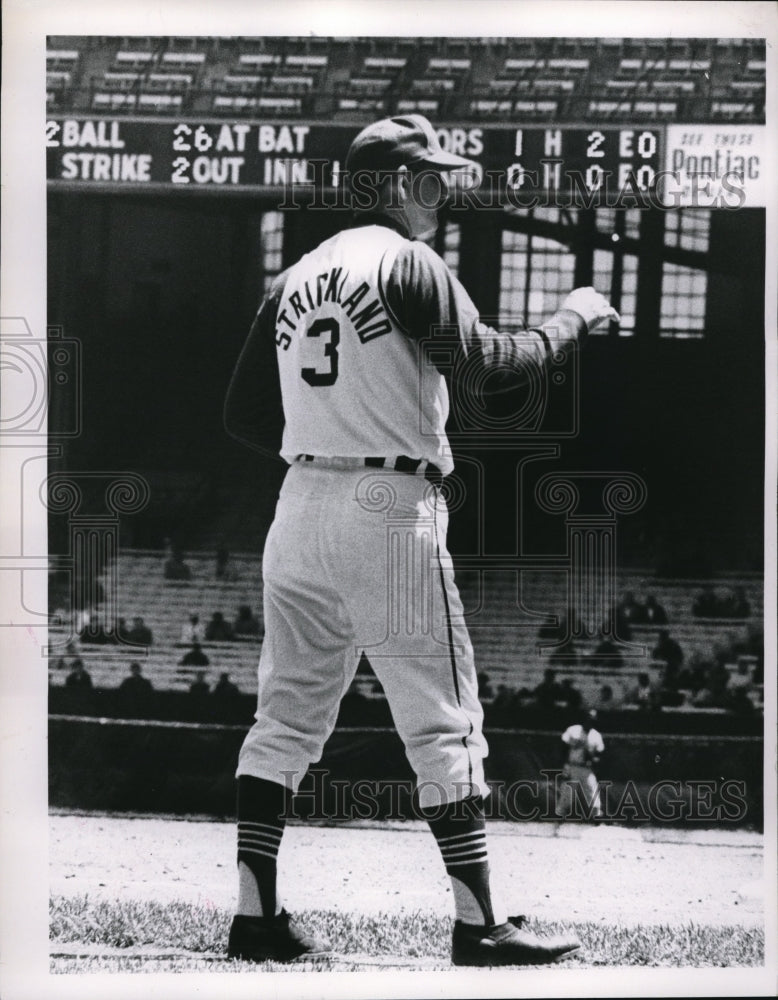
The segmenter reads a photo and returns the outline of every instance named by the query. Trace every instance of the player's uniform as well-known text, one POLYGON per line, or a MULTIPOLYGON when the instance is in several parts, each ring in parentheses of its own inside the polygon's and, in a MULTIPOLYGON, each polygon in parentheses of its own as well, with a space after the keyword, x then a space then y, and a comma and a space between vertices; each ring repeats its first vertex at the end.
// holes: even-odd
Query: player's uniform
MULTIPOLYGON (((290 465, 263 555, 265 638, 260 658, 257 719, 242 748, 237 772, 297 787, 310 764, 319 759, 363 649, 382 685, 419 784, 422 807, 488 793, 482 762, 487 752, 472 652, 446 546, 447 509, 438 483, 454 468, 445 429, 449 406, 447 384, 422 342, 441 326, 448 368, 467 358, 476 369, 518 373, 529 362, 542 364, 548 348, 543 334, 508 337, 483 325, 467 293, 432 249, 402 236, 386 219, 365 221, 330 238, 278 278, 259 312, 230 387, 225 422, 233 434, 261 451, 279 452, 290 465)), ((553 321, 570 324, 572 336, 583 323, 575 313, 560 313, 553 321)))
POLYGON ((540 938, 509 917, 491 887, 483 806, 485 742, 472 653, 446 547, 447 513, 440 482, 453 466, 445 429, 449 405, 446 377, 474 379, 469 388, 511 389, 554 349, 562 348, 615 311, 592 289, 575 289, 545 328, 512 336, 499 335, 481 322, 470 298, 436 253, 404 234, 420 238, 437 230, 440 193, 447 189, 438 173, 474 164, 442 148, 431 123, 418 114, 374 122, 353 139, 345 162, 353 194, 373 183, 375 218, 355 199, 356 226, 326 241, 278 278, 260 309, 229 389, 225 417, 228 430, 246 443, 289 464, 263 557, 265 625, 256 720, 242 747, 238 768, 238 903, 228 939, 228 956, 257 962, 324 953, 328 945, 290 921, 277 893, 277 861, 290 797, 310 764, 319 758, 363 649, 384 687, 397 728, 419 780, 419 801, 450 877, 456 913, 451 960, 458 965, 510 965, 554 961, 580 946, 573 937, 540 938), (437 174, 432 206, 420 196, 437 174))
POLYGON ((575 809, 576 795, 584 799, 588 808, 588 814, 594 817, 601 817, 603 813, 600 795, 599 784, 591 766, 593 758, 604 752, 604 744, 601 734, 593 727, 587 731, 579 724, 568 727, 561 738, 569 747, 567 763, 557 805, 557 814, 562 817, 569 817, 575 809))

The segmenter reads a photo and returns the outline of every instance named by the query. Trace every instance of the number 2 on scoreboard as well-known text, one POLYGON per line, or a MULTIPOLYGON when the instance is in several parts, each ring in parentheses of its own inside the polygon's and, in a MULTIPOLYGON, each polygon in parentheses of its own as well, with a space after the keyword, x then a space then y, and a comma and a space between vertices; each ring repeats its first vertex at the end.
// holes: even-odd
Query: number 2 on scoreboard
POLYGON ((593 130, 587 137, 587 157, 592 158, 600 158, 605 156, 605 151, 599 148, 605 141, 605 135, 600 130, 593 130))

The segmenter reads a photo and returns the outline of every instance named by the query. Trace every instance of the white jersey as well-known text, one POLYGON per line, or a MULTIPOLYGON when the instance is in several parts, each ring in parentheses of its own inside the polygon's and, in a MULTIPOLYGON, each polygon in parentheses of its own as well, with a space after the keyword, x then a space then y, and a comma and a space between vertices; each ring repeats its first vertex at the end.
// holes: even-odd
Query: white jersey
POLYGON ((288 271, 276 316, 276 344, 285 419, 281 453, 289 464, 302 454, 324 457, 408 457, 433 463, 446 475, 453 467, 445 427, 449 411, 448 391, 443 375, 427 360, 420 344, 409 337, 389 310, 384 296, 398 251, 408 242, 398 233, 377 225, 343 231, 304 257, 288 271))
POLYGON ((562 739, 569 747, 568 763, 580 766, 586 766, 592 757, 602 753, 605 749, 601 734, 592 727, 587 733, 579 723, 568 728, 562 735, 562 739))
MULTIPOLYGON (((528 365, 544 365, 551 348, 543 327, 502 335, 481 321, 471 298, 440 257, 422 242, 407 240, 386 217, 366 218, 324 242, 279 276, 261 305, 230 384, 224 418, 230 434, 264 454, 280 455, 289 464, 306 455, 321 458, 407 460, 432 463, 446 476, 454 467, 445 428, 449 412, 448 380, 463 375, 478 383, 482 372, 489 371, 491 391, 507 391, 526 380, 528 365)), ((586 324, 576 313, 563 309, 550 320, 557 332, 562 328, 570 339, 583 334, 586 324)))

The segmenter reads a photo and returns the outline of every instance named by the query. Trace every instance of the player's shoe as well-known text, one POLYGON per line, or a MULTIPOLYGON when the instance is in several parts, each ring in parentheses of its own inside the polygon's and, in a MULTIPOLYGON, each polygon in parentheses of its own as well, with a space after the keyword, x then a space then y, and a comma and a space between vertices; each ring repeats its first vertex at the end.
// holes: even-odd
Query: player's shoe
POLYGON ((313 958, 326 955, 332 951, 329 942, 306 933, 292 920, 286 910, 272 918, 237 915, 233 917, 228 943, 228 957, 254 962, 272 960, 284 962, 303 957, 313 958))
POLYGON ((511 917, 505 924, 479 926, 465 924, 456 920, 453 933, 452 961, 455 966, 496 966, 548 964, 580 948, 580 942, 571 937, 542 938, 523 928, 525 917, 511 917))

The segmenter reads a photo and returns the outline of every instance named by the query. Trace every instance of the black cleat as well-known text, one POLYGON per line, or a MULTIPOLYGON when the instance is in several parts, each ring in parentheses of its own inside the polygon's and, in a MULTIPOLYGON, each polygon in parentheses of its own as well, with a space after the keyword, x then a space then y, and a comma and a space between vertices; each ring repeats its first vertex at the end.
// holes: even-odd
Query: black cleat
POLYGON ((548 964, 580 948, 580 942, 571 937, 541 938, 523 928, 524 917, 513 917, 503 924, 479 926, 464 924, 456 920, 453 933, 452 961, 455 966, 498 966, 548 964))
POLYGON ((284 962, 303 957, 312 958, 328 954, 331 950, 329 942, 305 933, 292 921, 287 911, 283 911, 273 918, 234 915, 229 934, 227 957, 254 962, 272 960, 284 962))

